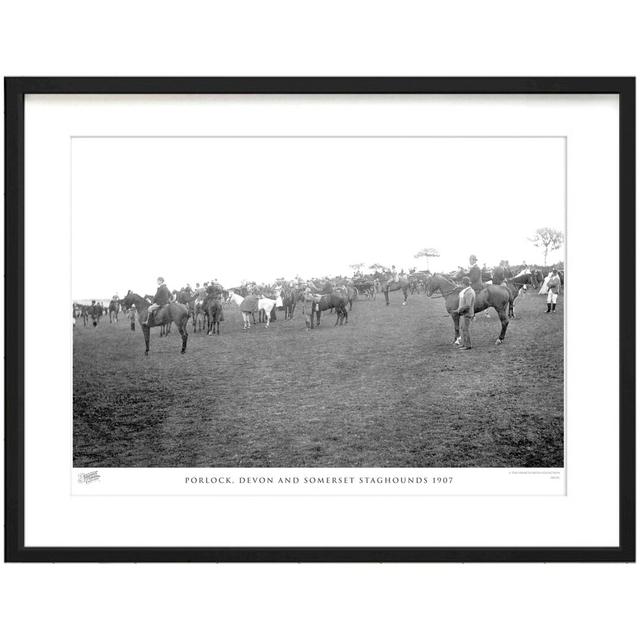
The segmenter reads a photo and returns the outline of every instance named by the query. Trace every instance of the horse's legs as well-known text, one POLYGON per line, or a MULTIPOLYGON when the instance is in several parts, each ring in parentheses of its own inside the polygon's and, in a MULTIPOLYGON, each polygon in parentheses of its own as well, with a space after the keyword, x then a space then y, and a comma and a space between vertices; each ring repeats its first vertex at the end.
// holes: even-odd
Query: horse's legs
POLYGON ((408 299, 407 292, 407 288, 403 288, 402 292, 404 297, 403 306, 407 304, 407 297, 408 299))
POLYGON ((383 292, 384 292, 384 294, 386 306, 389 306, 389 292, 388 288, 385 288, 383 292))
POLYGON ((460 318, 458 313, 452 313, 451 315, 454 325, 454 339, 453 344, 460 344, 460 318))
POLYGON ((188 335, 187 331, 188 315, 179 321, 175 321, 175 323, 182 339, 182 345, 180 353, 184 354, 186 350, 188 335))
POLYGON ((145 342, 145 354, 147 357, 149 352, 150 334, 150 329, 149 327, 145 325, 140 325, 142 326, 143 334, 145 342))
POLYGON ((500 318, 501 324, 501 332, 497 340, 496 339, 496 344, 501 344, 504 340, 507 329, 509 322, 506 311, 506 305, 501 308, 502 309, 497 309, 500 318))

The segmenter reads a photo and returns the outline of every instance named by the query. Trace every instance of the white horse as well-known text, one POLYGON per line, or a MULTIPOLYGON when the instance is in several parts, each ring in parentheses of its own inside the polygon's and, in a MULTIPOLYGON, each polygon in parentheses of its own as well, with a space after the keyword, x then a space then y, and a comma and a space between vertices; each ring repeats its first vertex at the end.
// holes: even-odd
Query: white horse
MULTIPOLYGON (((258 311, 264 311, 266 315, 266 323, 265 328, 268 328, 270 324, 270 316, 274 307, 281 306, 283 304, 280 290, 276 289, 277 297, 275 300, 261 296, 258 300, 258 311)), ((229 291, 227 299, 228 302, 235 302, 239 307, 245 299, 244 297, 232 291, 229 291)), ((250 329, 252 314, 250 311, 241 311, 243 318, 243 330, 250 329)))
POLYGON ((275 307, 279 307, 283 306, 283 302, 281 296, 281 289, 275 289, 277 296, 275 300, 261 296, 258 301, 258 306, 259 312, 264 310, 266 317, 266 323, 265 328, 268 328, 270 323, 270 316, 272 311, 275 307))
MULTIPOLYGON (((234 302, 239 308, 245 298, 244 297, 232 291, 228 292, 227 302, 234 302)), ((251 324, 251 312, 245 311, 241 311, 243 319, 243 330, 249 329, 251 324)))

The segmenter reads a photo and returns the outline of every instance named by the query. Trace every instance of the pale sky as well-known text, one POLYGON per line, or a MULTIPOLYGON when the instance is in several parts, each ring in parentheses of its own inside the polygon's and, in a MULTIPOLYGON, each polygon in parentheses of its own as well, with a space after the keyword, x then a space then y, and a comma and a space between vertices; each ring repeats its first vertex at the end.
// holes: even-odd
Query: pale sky
MULTIPOLYGON (((548 226, 565 231, 565 159, 563 138, 74 138, 72 145, 72 189, 73 299, 107 298, 131 289, 142 294, 155 292, 157 276, 163 276, 171 289, 216 278, 227 287, 238 285, 242 279, 268 282, 278 277, 309 277, 352 273, 351 264, 394 264, 399 268, 426 268, 426 260, 412 257, 423 247, 437 247, 442 257, 430 260, 430 268, 446 271, 468 263, 469 253, 477 254, 480 264, 495 265, 500 261, 542 263, 544 254, 529 241, 538 227, 548 226)), ((564 248, 549 255, 549 262, 564 259, 564 248)))

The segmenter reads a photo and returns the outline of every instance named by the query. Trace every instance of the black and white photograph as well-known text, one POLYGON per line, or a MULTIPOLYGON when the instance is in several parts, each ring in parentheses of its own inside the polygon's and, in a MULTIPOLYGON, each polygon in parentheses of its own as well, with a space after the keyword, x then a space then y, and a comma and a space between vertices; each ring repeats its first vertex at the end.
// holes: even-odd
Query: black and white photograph
POLYGON ((564 468, 564 372, 566 273, 566 138, 562 136, 301 136, 76 136, 71 139, 71 190, 73 369, 73 466, 78 468, 181 467, 198 468, 564 468))
POLYGON ((8 109, 15 158, 10 171, 10 196, 14 262, 25 268, 8 280, 17 301, 51 283, 60 293, 59 315, 24 313, 24 366, 24 383, 24 431, 9 431, 10 464, 24 507, 24 530, 12 529, 13 541, 23 539, 28 557, 96 558, 91 549, 109 549, 110 559, 261 561, 563 560, 583 557, 619 560, 629 552, 628 473, 628 401, 622 382, 629 377, 629 310, 601 301, 613 281, 629 282, 629 196, 633 148, 622 133, 632 128, 625 110, 629 81, 543 80, 202 79, 181 82, 170 79, 17 79, 8 83, 23 109, 8 109))

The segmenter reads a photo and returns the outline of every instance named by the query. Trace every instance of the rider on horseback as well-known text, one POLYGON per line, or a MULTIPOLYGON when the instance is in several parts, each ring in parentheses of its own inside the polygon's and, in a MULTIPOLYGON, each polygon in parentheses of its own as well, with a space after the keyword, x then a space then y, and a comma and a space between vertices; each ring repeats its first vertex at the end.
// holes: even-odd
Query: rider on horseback
POLYGON ((162 277, 158 277, 157 280, 158 287, 152 303, 148 309, 148 314, 146 320, 142 324, 145 326, 150 326, 156 311, 169 303, 171 299, 171 294, 162 277))
POLYGON ((392 265, 391 269, 389 272, 390 277, 388 281, 388 285, 394 282, 396 283, 400 281, 399 280, 398 272, 395 265, 392 265))
POLYGON ((482 283, 482 272, 480 268, 477 263, 477 257, 472 254, 469 259, 470 265, 469 269, 468 276, 470 280, 471 286, 476 293, 481 290, 483 286, 482 283))

